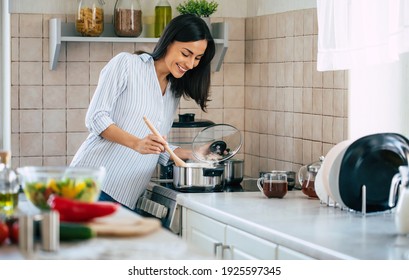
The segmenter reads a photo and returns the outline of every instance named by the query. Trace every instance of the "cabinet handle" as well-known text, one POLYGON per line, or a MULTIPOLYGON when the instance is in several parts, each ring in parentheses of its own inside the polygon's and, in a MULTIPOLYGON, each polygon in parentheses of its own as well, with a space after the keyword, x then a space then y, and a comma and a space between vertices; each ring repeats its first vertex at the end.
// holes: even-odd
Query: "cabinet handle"
POLYGON ((218 243, 214 243, 214 255, 217 256, 218 248, 223 246, 223 243, 219 242, 218 243))
POLYGON ((228 245, 222 245, 221 259, 224 259, 225 255, 224 256, 224 252, 227 248, 230 252, 230 257, 228 258, 231 258, 232 252, 232 247, 231 247, 228 245))

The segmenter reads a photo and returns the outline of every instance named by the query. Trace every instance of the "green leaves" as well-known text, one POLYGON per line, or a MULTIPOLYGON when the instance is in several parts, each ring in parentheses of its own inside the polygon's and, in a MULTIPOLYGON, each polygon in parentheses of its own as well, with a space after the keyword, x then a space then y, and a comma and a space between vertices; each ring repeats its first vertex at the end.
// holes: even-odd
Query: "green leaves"
POLYGON ((218 3, 214 1, 200 0, 188 0, 182 3, 181 3, 176 7, 177 11, 181 14, 193 14, 197 15, 201 17, 208 17, 216 11, 218 6, 218 3))

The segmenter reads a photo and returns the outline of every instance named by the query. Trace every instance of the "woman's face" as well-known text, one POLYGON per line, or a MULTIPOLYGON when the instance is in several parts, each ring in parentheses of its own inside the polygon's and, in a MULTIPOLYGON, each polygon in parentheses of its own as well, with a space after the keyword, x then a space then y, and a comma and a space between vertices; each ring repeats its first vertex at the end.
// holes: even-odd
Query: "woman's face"
POLYGON ((192 69, 198 65, 207 47, 207 40, 198 40, 200 41, 187 42, 183 42, 175 41, 168 46, 166 54, 164 59, 167 67, 170 73, 176 78, 181 78, 187 71, 192 69))

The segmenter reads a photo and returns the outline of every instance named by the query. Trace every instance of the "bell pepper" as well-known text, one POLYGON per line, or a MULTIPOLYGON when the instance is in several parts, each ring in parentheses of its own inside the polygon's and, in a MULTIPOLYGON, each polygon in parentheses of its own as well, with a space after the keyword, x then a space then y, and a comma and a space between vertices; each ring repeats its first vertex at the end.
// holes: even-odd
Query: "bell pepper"
POLYGON ((60 221, 71 222, 86 222, 91 220, 95 218, 106 216, 115 213, 121 204, 114 202, 83 202, 62 197, 55 195, 51 195, 47 201, 47 202, 51 209, 58 211, 60 215, 60 221))

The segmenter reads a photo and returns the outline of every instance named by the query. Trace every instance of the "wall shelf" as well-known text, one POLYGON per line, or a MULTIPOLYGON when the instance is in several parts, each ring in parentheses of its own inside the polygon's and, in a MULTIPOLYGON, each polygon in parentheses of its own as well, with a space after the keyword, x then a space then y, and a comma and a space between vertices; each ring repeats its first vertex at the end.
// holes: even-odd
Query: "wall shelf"
MULTIPOLYGON (((134 43, 157 43, 159 38, 128 37, 119 37, 115 35, 113 25, 109 23, 104 23, 104 31, 100 37, 85 37, 80 35, 76 30, 73 22, 68 23, 62 22, 60 18, 52 18, 49 22, 49 50, 50 60, 49 64, 50 70, 55 70, 57 66, 62 42, 93 42, 134 43)), ((218 23, 212 23, 212 32, 216 46, 216 53, 212 63, 212 71, 219 71, 221 67, 224 57, 228 47, 228 23, 220 22, 218 23)))

